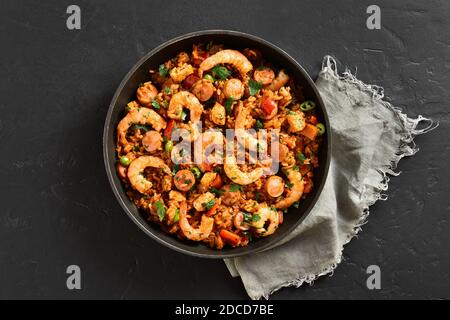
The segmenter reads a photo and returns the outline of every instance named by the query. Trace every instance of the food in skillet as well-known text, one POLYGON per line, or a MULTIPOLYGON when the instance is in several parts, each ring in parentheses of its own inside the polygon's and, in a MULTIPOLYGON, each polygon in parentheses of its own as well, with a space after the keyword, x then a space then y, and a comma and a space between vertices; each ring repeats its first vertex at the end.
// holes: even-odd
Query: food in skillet
POLYGON ((188 241, 199 241, 219 250, 226 245, 233 247, 246 246, 251 240, 272 235, 283 222, 283 216, 289 207, 298 207, 300 201, 310 193, 313 187, 313 169, 318 166, 318 156, 324 125, 318 122, 315 112, 315 103, 304 99, 300 86, 293 81, 285 70, 278 69, 269 62, 264 60, 259 51, 253 49, 231 50, 219 44, 194 45, 191 53, 180 52, 177 56, 161 65, 157 70, 150 70, 149 81, 141 84, 136 90, 136 99, 127 104, 126 114, 117 126, 117 171, 124 184, 130 199, 147 215, 149 220, 160 225, 165 231, 188 241), (227 143, 224 137, 226 129, 255 129, 259 134, 265 130, 278 129, 277 140, 269 140, 264 148, 278 147, 279 157, 265 160, 278 163, 279 170, 267 174, 265 161, 239 164, 234 154, 216 154, 206 157, 203 153, 194 158, 201 161, 180 163, 174 159, 183 158, 189 151, 177 148, 181 142, 173 137, 177 130, 190 133, 182 137, 190 144, 200 143, 205 149, 220 142, 227 143), (223 161, 217 161, 221 155, 223 161))

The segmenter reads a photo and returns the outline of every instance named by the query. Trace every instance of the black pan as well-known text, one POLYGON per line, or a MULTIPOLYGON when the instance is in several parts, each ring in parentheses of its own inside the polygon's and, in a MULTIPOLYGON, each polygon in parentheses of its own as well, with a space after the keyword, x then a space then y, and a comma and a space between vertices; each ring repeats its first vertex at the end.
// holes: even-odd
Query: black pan
POLYGON ((134 223, 138 225, 146 234, 160 243, 179 252, 199 257, 210 258, 230 258, 255 253, 272 247, 285 237, 304 220, 315 204, 323 188, 329 167, 331 152, 331 134, 328 117, 322 100, 316 88, 314 83, 304 69, 288 54, 273 44, 254 36, 240 32, 219 30, 208 30, 184 35, 166 42, 145 55, 128 73, 120 84, 113 97, 107 115, 104 129, 103 142, 104 159, 107 173, 113 191, 119 203, 134 223), (182 241, 177 238, 162 231, 159 227, 148 222, 145 217, 128 198, 124 188, 116 172, 115 131, 117 124, 124 115, 124 108, 129 101, 135 98, 135 91, 139 84, 149 80, 148 69, 157 69, 158 66, 176 55, 181 51, 190 51, 195 43, 208 43, 210 40, 234 49, 255 48, 261 51, 265 59, 277 66, 286 69, 289 74, 294 77, 296 83, 303 86, 305 98, 316 102, 319 121, 325 124, 326 132, 324 136, 319 159, 320 166, 315 172, 314 182, 315 186, 306 199, 301 201, 298 208, 290 208, 288 213, 284 215, 284 222, 273 235, 251 242, 247 247, 231 248, 226 247, 222 250, 214 250, 201 243, 182 241))

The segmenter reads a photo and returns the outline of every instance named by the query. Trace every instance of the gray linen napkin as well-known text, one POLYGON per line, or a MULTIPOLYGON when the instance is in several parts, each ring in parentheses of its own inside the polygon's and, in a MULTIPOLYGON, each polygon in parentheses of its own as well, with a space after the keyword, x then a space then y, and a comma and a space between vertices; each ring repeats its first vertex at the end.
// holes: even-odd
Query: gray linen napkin
POLYGON ((331 273, 341 261, 343 248, 358 232, 369 214, 369 207, 379 200, 385 200, 387 196, 382 193, 388 188, 389 175, 399 175, 394 171, 401 157, 414 155, 418 151, 413 141, 415 136, 430 131, 436 127, 431 120, 420 116, 413 120, 383 99, 384 95, 381 87, 364 84, 347 70, 340 77, 337 72, 336 62, 331 56, 325 56, 316 84, 329 114, 333 138, 331 167, 324 189, 316 205, 309 216, 305 220, 284 242, 272 249, 254 255, 231 259, 224 261, 233 276, 240 276, 248 294, 253 299, 268 298, 270 294, 286 286, 300 286, 304 283, 310 283, 320 276, 331 273), (420 130, 416 126, 423 121, 428 124, 420 130))

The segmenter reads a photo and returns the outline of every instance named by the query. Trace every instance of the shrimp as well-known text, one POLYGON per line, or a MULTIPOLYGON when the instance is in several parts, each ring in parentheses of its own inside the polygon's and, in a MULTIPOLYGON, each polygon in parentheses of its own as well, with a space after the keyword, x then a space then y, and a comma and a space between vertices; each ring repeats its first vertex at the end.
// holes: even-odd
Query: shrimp
POLYGON ((258 235, 265 237, 270 235, 274 233, 278 227, 280 223, 280 217, 279 213, 276 209, 268 207, 266 203, 262 203, 256 213, 260 218, 259 220, 252 219, 251 226, 255 228, 258 235))
POLYGON ((236 162, 234 155, 227 155, 225 158, 224 170, 226 174, 234 183, 242 185, 247 185, 252 183, 258 180, 264 173, 263 169, 259 167, 250 172, 245 172, 241 171, 236 162))
POLYGON ((189 223, 187 216, 187 205, 186 201, 183 201, 180 206, 179 211, 180 209, 179 216, 179 225, 182 232, 184 236, 190 240, 195 241, 201 241, 207 239, 212 231, 214 223, 214 218, 205 216, 207 215, 202 215, 201 222, 199 228, 193 228, 189 223))
POLYGON ((287 193, 287 196, 283 199, 275 203, 275 208, 280 209, 285 209, 289 207, 299 200, 303 194, 304 188, 304 182, 301 174, 299 170, 292 168, 287 168, 282 170, 286 175, 291 185, 292 185, 287 193))
POLYGON ((149 156, 142 156, 132 161, 129 167, 127 172, 128 178, 132 186, 138 191, 145 194, 152 188, 153 184, 143 176, 144 169, 148 167, 152 167, 161 169, 166 174, 171 176, 171 171, 169 167, 165 163, 163 160, 157 157, 149 156))
POLYGON ((185 91, 180 91, 171 98, 167 112, 168 117, 172 119, 178 120, 182 120, 182 116, 183 108, 184 107, 190 110, 190 122, 189 127, 191 131, 192 135, 191 141, 197 139, 200 134, 198 124, 201 120, 201 116, 203 112, 203 107, 199 101, 196 96, 189 92, 185 91))
POLYGON ((244 78, 247 73, 253 69, 253 67, 249 60, 241 53, 235 50, 226 49, 218 52, 204 60, 200 65, 199 70, 198 69, 200 78, 203 76, 203 72, 211 69, 215 66, 219 64, 229 64, 235 67, 240 73, 244 78))
POLYGON ((282 87, 288 82, 290 78, 289 77, 284 71, 285 70, 281 70, 278 74, 276 78, 272 81, 272 83, 266 87, 265 88, 273 91, 277 91, 278 90, 282 87))
POLYGON ((117 136, 119 143, 123 146, 128 146, 130 143, 127 141, 126 136, 128 130, 132 124, 151 125, 156 131, 160 131, 166 127, 166 121, 157 113, 153 110, 148 108, 143 107, 136 109, 132 109, 119 123, 117 127, 117 136))

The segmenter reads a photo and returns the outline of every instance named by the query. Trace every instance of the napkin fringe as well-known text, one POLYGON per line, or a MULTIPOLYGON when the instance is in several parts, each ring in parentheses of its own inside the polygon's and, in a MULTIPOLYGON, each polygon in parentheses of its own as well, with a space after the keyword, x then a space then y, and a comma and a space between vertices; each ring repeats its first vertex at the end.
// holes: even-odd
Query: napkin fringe
POLYGON ((384 90, 381 86, 365 84, 360 80, 347 68, 340 77, 337 71, 337 62, 332 56, 326 55, 323 60, 320 75, 328 80, 334 78, 355 86, 362 91, 367 93, 374 99, 393 112, 401 121, 404 131, 401 135, 401 142, 396 152, 389 162, 386 167, 377 169, 381 176, 380 182, 373 188, 369 192, 362 197, 366 199, 366 204, 364 207, 363 214, 353 229, 348 235, 335 262, 324 268, 320 272, 304 276, 300 278, 289 281, 276 288, 269 293, 262 296, 268 300, 270 295, 284 287, 294 286, 298 288, 305 283, 312 285, 315 280, 322 276, 329 274, 332 276, 334 271, 342 261, 344 246, 350 242, 362 230, 362 226, 367 223, 367 219, 370 213, 369 208, 379 200, 383 201, 387 200, 388 196, 382 192, 388 190, 388 184, 390 180, 389 175, 398 176, 401 172, 396 172, 399 161, 404 157, 413 155, 419 151, 414 141, 416 136, 432 131, 438 127, 439 123, 432 120, 421 115, 414 119, 409 117, 399 108, 384 100, 384 90), (418 127, 423 121, 426 125, 419 129, 418 127))

